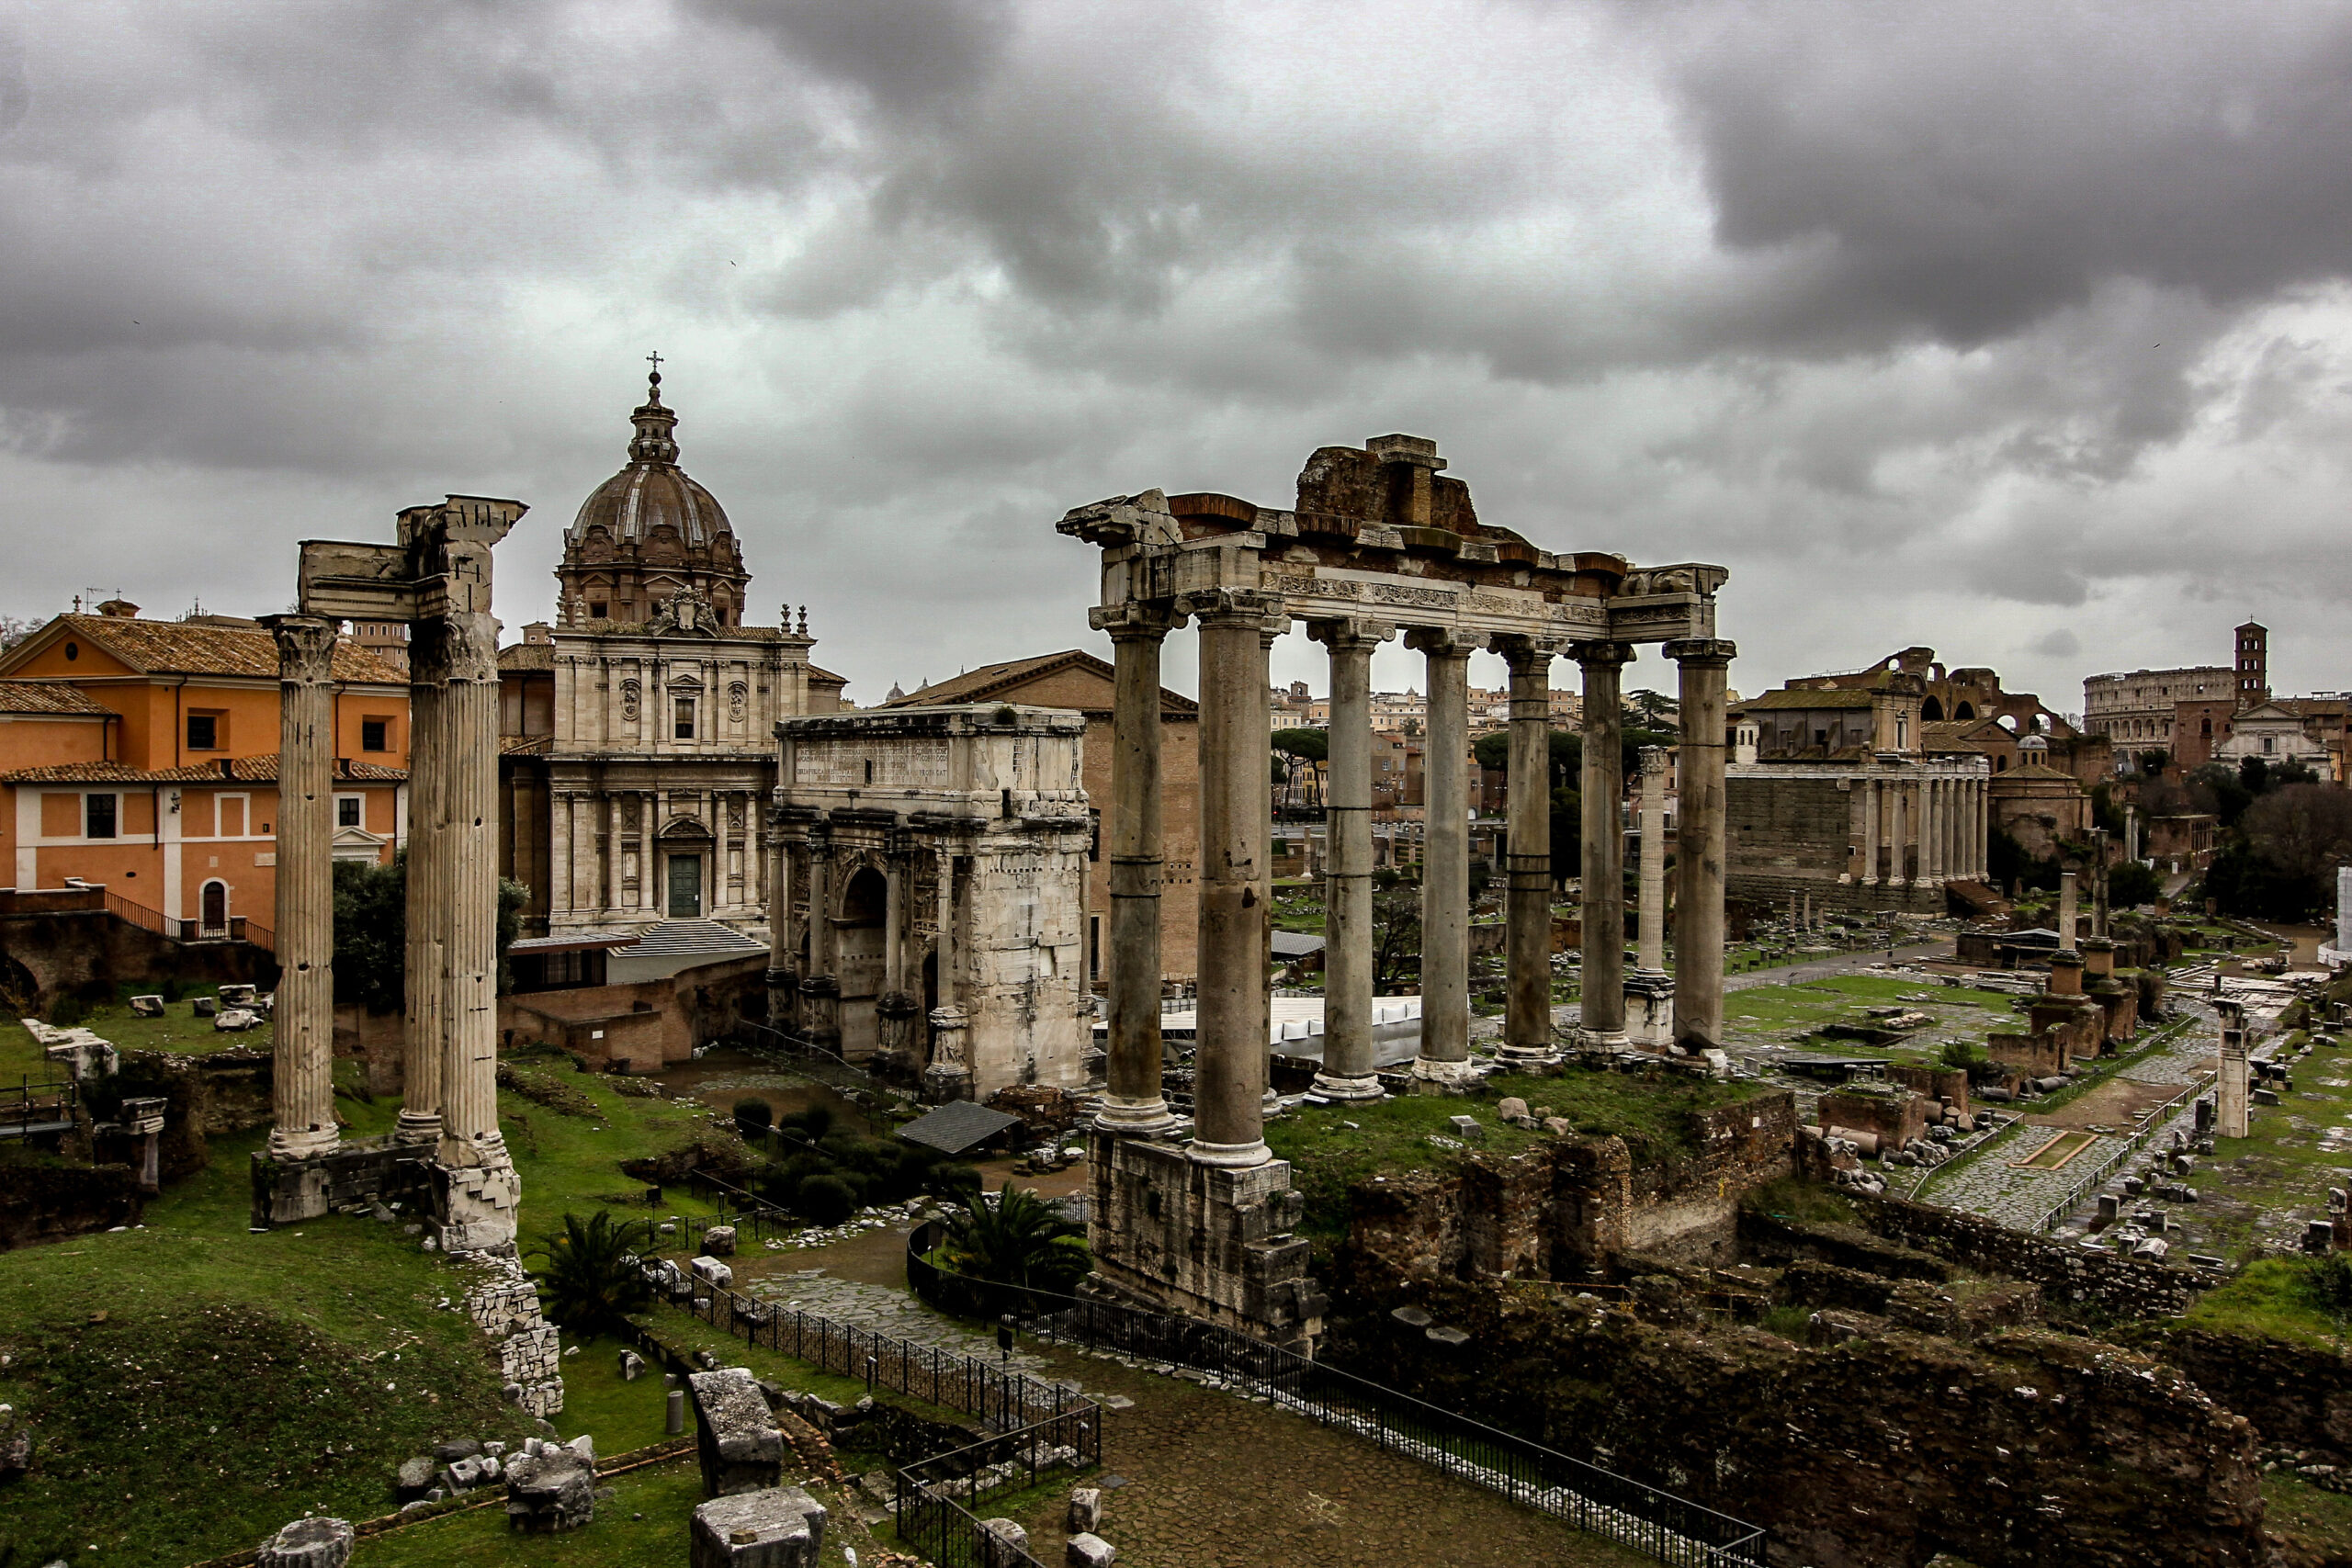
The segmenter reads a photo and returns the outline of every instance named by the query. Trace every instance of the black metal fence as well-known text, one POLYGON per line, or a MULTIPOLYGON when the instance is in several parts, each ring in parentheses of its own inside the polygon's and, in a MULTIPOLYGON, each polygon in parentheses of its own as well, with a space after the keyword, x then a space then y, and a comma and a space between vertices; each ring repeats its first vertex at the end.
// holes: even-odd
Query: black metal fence
POLYGON ((693 1315, 739 1337, 834 1373, 974 1416, 997 1431, 982 1441, 901 1465, 897 1483, 897 1528, 901 1538, 941 1568, 1041 1568, 1034 1557, 992 1537, 967 1504, 1035 1485, 1046 1471, 1087 1469, 1101 1464, 1102 1411, 1084 1393, 971 1357, 758 1301, 733 1290, 717 1290, 679 1303, 693 1315))
POLYGON ((910 1236, 907 1263, 910 1284, 920 1296, 946 1311, 1012 1318, 1023 1332, 1194 1371, 1325 1425, 1349 1431, 1464 1481, 1681 1568, 1719 1568, 1767 1562, 1767 1532, 1758 1527, 1409 1395, 1211 1324, 1111 1303, 1000 1286, 942 1270, 926 1258, 943 1234, 934 1221, 910 1236))

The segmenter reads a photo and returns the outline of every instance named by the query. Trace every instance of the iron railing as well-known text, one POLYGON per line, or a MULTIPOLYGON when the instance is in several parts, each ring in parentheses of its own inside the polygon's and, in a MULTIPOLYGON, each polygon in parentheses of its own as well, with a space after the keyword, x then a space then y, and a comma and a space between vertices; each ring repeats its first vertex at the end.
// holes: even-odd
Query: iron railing
POLYGON ((980 1504, 992 1495, 1033 1488, 1046 1470, 1100 1463, 1100 1423, 1092 1416, 1074 1411, 900 1468, 897 1476, 895 1519, 899 1539, 938 1568, 1023 1568, 1038 1560, 989 1531, 967 1504, 980 1504))
POLYGON ((944 1228, 932 1221, 910 1236, 907 1265, 910 1288, 944 1310, 1012 1318, 1020 1329, 1054 1343, 1068 1341, 1156 1363, 1190 1369, 1282 1408, 1374 1441, 1379 1446, 1679 1568, 1725 1568, 1767 1563, 1767 1532, 1758 1527, 1298 1354, 1198 1320, 1171 1316, 1124 1304, 995 1285, 941 1269, 925 1257, 940 1242, 944 1228))
POLYGON ((0 1085, 0 1137, 20 1137, 70 1126, 75 1122, 75 1108, 78 1101, 78 1085, 71 1079, 47 1079, 36 1082, 29 1075, 20 1075, 18 1083, 13 1086, 0 1085))

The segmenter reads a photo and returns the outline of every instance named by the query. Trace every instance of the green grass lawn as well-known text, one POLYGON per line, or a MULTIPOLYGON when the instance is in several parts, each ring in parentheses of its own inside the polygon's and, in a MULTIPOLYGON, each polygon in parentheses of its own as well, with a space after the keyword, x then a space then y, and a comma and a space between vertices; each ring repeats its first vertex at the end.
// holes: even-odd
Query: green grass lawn
MULTIPOLYGON (((250 1159, 262 1133, 214 1138, 209 1167, 150 1203, 141 1228, 0 1254, 0 1397, 24 1414, 36 1430, 36 1466, 0 1506, 0 1562, 41 1563, 58 1556, 173 1564, 245 1548, 306 1508, 361 1519, 390 1511, 391 1470, 438 1439, 467 1436, 520 1440, 529 1423, 498 1398, 499 1373, 488 1342, 461 1314, 435 1304, 461 1294, 468 1278, 394 1224, 335 1216, 259 1235, 249 1233, 250 1159)), ((523 1181, 526 1247, 571 1211, 620 1202, 643 1217, 642 1186, 618 1171, 620 1160, 659 1153, 711 1130, 706 1109, 623 1094, 560 1058, 531 1063, 586 1096, 594 1114, 571 1115, 502 1091, 501 1120, 523 1181)), ((615 1346, 599 1340, 563 1362, 568 1406, 554 1424, 566 1438, 588 1430, 607 1454, 658 1439, 664 1415, 660 1376, 621 1382, 615 1346)), ((355 1138, 390 1131, 397 1102, 338 1092, 336 1108, 355 1138)), ((669 1561, 678 1556, 684 1529, 680 1515, 663 1524, 662 1554, 608 1561, 669 1561)), ((660 1214, 705 1215, 712 1207, 680 1188, 667 1193, 660 1214)))
MULTIPOLYGON (((165 1004, 164 1018, 139 1018, 123 1002, 95 1006, 82 1025, 127 1053, 135 1050, 158 1050, 185 1055, 199 1055, 240 1045, 266 1052, 274 1045, 271 1025, 266 1021, 249 1031, 227 1032, 215 1030, 212 1020, 195 1017, 192 998, 165 1004)), ((38 1078, 52 1069, 23 1024, 12 1018, 0 1021, 0 1081, 12 1080, 23 1073, 38 1078)), ((210 987, 200 994, 212 995, 210 987)))

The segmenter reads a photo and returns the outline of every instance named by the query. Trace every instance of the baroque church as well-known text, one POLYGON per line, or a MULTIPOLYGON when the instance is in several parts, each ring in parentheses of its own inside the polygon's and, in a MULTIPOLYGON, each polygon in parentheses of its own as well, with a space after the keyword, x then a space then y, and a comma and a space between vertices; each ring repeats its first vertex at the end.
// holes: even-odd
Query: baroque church
POLYGON ((679 467, 675 412, 662 403, 657 367, 644 405, 635 410, 628 465, 588 495, 564 536, 556 623, 527 626, 523 641, 502 650, 502 871, 532 889, 522 923, 528 935, 636 931, 670 919, 713 919, 763 939, 767 921, 765 807, 776 783, 776 721, 840 711, 845 680, 813 664, 806 610, 773 627, 746 625, 750 574, 724 509, 679 467))

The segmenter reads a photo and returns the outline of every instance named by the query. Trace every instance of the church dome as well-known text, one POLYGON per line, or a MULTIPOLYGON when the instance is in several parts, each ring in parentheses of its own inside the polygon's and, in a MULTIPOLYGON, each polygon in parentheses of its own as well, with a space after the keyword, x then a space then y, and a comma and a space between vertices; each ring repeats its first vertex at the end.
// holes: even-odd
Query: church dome
POLYGON ((564 558, 557 572, 571 614, 581 618, 631 623, 651 619, 674 594, 689 590, 712 603, 722 625, 739 624, 748 577, 728 516, 714 497, 677 465, 676 413, 662 402, 659 370, 650 377, 647 401, 631 414, 635 434, 628 447, 629 463, 587 496, 564 536, 564 558))

